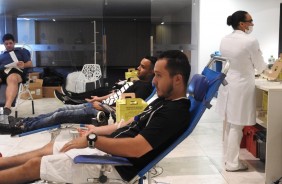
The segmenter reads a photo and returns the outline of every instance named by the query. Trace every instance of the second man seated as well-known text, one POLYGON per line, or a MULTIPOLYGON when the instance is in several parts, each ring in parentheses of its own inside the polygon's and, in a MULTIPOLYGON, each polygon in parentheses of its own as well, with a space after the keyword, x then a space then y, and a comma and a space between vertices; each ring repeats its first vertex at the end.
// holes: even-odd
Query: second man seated
POLYGON ((19 122, 14 125, 0 124, 0 134, 12 134, 12 135, 30 131, 51 126, 67 123, 87 124, 91 123, 92 119, 96 117, 98 112, 101 110, 103 110, 100 105, 101 103, 105 103, 112 106, 115 105, 116 100, 118 99, 122 92, 126 93, 135 93, 136 98, 140 98, 145 99, 152 93, 153 89, 152 84, 152 80, 154 76, 154 66, 157 59, 154 57, 150 57, 150 59, 143 58, 140 63, 140 66, 136 69, 138 69, 138 76, 139 80, 136 81, 131 84, 127 84, 120 90, 121 92, 112 93, 103 97, 99 97, 95 96, 86 103, 79 105, 65 105, 64 107, 60 108, 53 112, 45 114, 40 115, 36 117, 31 117, 25 118, 19 122))

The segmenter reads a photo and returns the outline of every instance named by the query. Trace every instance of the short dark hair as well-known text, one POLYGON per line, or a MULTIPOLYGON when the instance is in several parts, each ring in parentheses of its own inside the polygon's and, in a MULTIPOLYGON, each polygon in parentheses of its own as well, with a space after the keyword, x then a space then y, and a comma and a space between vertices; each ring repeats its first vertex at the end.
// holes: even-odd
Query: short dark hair
POLYGON ((151 68, 153 71, 154 67, 154 66, 157 60, 157 57, 151 56, 145 56, 144 58, 150 61, 151 63, 151 68))
POLYGON ((184 53, 179 50, 170 50, 166 51, 161 54, 160 53, 159 59, 166 59, 167 61, 166 68, 169 72, 170 76, 173 76, 177 74, 181 74, 183 77, 183 81, 186 86, 187 86, 188 82, 190 76, 191 68, 189 61, 187 57, 184 53))
POLYGON ((2 42, 5 42, 7 40, 12 40, 14 43, 15 40, 13 35, 9 33, 5 34, 2 38, 2 42))
POLYGON ((227 17, 227 25, 229 26, 231 25, 234 30, 236 30, 240 22, 244 22, 246 17, 246 14, 248 14, 248 12, 240 10, 241 11, 237 11, 232 14, 232 15, 227 17))

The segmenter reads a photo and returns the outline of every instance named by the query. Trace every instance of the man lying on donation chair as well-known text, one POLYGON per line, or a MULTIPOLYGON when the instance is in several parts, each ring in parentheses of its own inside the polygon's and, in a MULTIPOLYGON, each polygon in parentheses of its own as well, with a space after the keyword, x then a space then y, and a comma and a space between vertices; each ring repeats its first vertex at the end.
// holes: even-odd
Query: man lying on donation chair
MULTIPOLYGON (((59 100, 65 104, 69 104, 74 105, 85 103, 91 99, 92 98, 96 99, 94 100, 102 101, 102 96, 104 100, 107 95, 112 93, 112 92, 120 90, 126 83, 131 81, 132 77, 127 80, 119 81, 115 83, 112 87, 102 87, 95 89, 94 90, 81 93, 76 93, 68 91, 66 89, 63 85, 62 89, 62 93, 57 90, 54 91, 54 96, 59 100)), ((142 59, 146 59, 152 61, 152 60, 156 60, 156 58, 151 56, 146 56, 142 59)))
POLYGON ((26 68, 32 67, 32 64, 29 51, 23 48, 15 48, 15 40, 13 35, 11 34, 5 34, 2 39, 4 45, 6 50, 3 54, 0 55, 0 85, 1 83, 5 83, 7 84, 6 93, 5 92, 6 97, 6 101, 4 107, 4 114, 6 115, 10 115, 11 113, 11 107, 17 95, 18 91, 18 84, 25 81, 25 73, 23 70, 26 68), (11 56, 11 52, 14 52, 14 54, 17 60, 18 60, 17 67, 10 68, 6 68, 5 65, 15 62, 11 56))
POLYGON ((151 60, 146 59, 142 59, 138 68, 138 78, 141 79, 132 83, 127 83, 116 93, 108 95, 104 97, 95 97, 88 102, 80 105, 65 105, 64 107, 60 108, 53 112, 45 114, 40 115, 36 117, 31 117, 25 118, 20 121, 16 123, 6 124, 0 124, 0 134, 11 134, 13 135, 56 125, 59 125, 65 123, 90 124, 95 117, 104 110, 101 106, 102 103, 112 106, 115 105, 116 101, 122 93, 135 93, 136 98, 141 98, 145 100, 153 91, 152 83, 152 79, 154 75, 153 71, 156 58, 152 57, 151 56, 151 60), (102 100, 102 102, 99 101, 102 100))
POLYGON ((182 134, 189 125, 190 112, 189 112, 190 102, 186 96, 187 83, 190 75, 190 65, 186 55, 179 51, 173 50, 162 53, 157 61, 154 69, 155 75, 153 82, 157 90, 158 98, 154 101, 140 114, 126 122, 119 123, 105 126, 97 127, 90 125, 83 136, 68 142, 52 142, 37 150, 11 157, 4 157, 0 158, 0 183, 25 183, 40 179, 57 182, 72 183, 82 183, 87 182, 87 178, 91 178, 99 176, 101 166, 88 164, 82 165, 78 165, 74 164, 73 159, 76 155, 87 154, 97 154, 99 155, 108 154, 125 157, 129 159, 133 166, 124 166, 112 167, 108 174, 109 178, 128 180, 133 178, 138 172, 138 171, 175 140, 178 136, 182 134), (174 120, 177 116, 177 121, 174 120))
MULTIPOLYGON (((154 167, 173 150, 191 134, 197 125, 201 118, 207 108, 209 109, 213 106, 210 103, 213 98, 216 94, 220 85, 227 85, 227 82, 225 81, 226 73, 228 72, 230 64, 229 60, 226 58, 213 56, 207 65, 204 69, 201 74, 195 74, 189 83, 187 90, 189 94, 190 105, 189 112, 190 112, 189 125, 186 129, 180 136, 173 140, 171 144, 165 148, 162 152, 157 155, 148 163, 142 168, 134 178, 129 181, 129 183, 136 183, 137 179, 139 184, 143 184, 145 182, 143 180, 146 178, 148 183, 152 183, 151 170, 154 170, 154 167), (215 62, 221 62, 224 66, 221 71, 215 71, 211 68, 215 62), (146 175, 147 177, 143 177, 146 175)), ((101 165, 101 168, 99 177, 92 178, 88 178, 88 181, 97 183, 120 182, 114 179, 110 179, 107 177, 108 167, 109 165, 114 166, 132 166, 132 163, 126 158, 114 155, 110 156, 108 155, 104 156, 96 155, 80 155, 73 158, 74 163, 79 164, 90 164, 101 165)))

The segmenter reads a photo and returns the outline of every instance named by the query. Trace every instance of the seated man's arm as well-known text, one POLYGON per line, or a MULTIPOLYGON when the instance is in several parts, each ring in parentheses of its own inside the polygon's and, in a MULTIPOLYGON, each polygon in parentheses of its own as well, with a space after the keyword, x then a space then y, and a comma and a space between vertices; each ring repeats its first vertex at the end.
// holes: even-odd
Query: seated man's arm
POLYGON ((89 99, 85 99, 86 101, 91 103, 96 101, 101 102, 111 96, 113 93, 111 93, 109 94, 101 97, 95 96, 90 96, 93 98, 89 99))
POLYGON ((28 61, 24 63, 24 68, 28 68, 33 67, 32 61, 28 61))
POLYGON ((21 56, 22 56, 21 58, 21 62, 20 60, 17 64, 18 67, 22 69, 27 68, 33 67, 33 65, 31 59, 31 55, 30 51, 27 51, 29 50, 23 48, 23 49, 20 50, 21 56))
POLYGON ((132 138, 114 138, 116 139, 99 136, 96 142, 95 143, 95 147, 100 150, 110 154, 125 157, 133 157, 138 158, 142 156, 153 149, 151 145, 149 143, 142 135, 138 134, 136 137, 132 138))
MULTIPOLYGON (((132 138, 109 138, 102 136, 98 136, 97 140, 95 143, 95 148, 96 148, 109 154, 126 157, 133 157, 137 158, 142 156, 153 149, 151 145, 149 143, 142 135, 138 134, 136 137, 132 138)), ((64 147, 59 151, 64 152, 65 152, 71 149, 76 148, 84 148, 88 146, 86 135, 82 137, 78 138, 64 145, 64 147)))
POLYGON ((23 62, 24 61, 19 61, 17 64, 18 67, 22 69, 27 68, 29 68, 33 66, 31 61, 23 62))
POLYGON ((134 118, 130 118, 129 120, 125 121, 118 122, 114 124, 102 126, 97 127, 93 125, 86 125, 87 130, 81 129, 79 129, 82 135, 88 135, 90 133, 95 133, 97 135, 109 135, 111 134, 119 128, 121 128, 125 126, 134 121, 134 118))
POLYGON ((93 103, 92 101, 92 104, 93 108, 100 111, 104 111, 104 109, 100 106, 101 102, 94 101, 93 103))

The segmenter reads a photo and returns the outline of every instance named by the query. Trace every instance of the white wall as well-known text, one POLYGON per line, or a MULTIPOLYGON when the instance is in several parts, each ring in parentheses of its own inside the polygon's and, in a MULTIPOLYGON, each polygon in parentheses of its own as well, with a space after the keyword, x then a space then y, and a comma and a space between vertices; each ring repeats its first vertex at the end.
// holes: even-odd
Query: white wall
POLYGON ((265 61, 272 55, 276 58, 278 57, 279 28, 280 4, 282 0, 199 0, 199 31, 198 54, 198 72, 201 72, 204 67, 207 63, 210 58, 210 54, 215 51, 219 50, 219 45, 222 38, 233 31, 232 26, 227 26, 226 21, 227 17, 233 13, 238 10, 243 10, 249 12, 252 17, 254 21, 254 29, 252 35, 258 39, 265 61))

